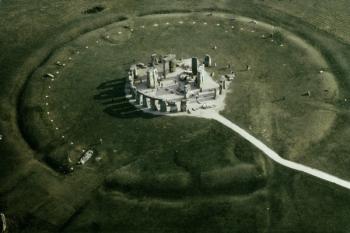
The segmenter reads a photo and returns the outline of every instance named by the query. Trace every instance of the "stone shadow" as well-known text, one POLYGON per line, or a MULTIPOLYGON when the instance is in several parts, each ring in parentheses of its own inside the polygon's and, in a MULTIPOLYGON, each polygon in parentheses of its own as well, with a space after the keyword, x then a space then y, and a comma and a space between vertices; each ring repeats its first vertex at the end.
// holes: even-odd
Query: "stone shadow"
POLYGON ((131 118, 135 117, 148 118, 160 117, 158 116, 143 112, 142 110, 137 108, 128 101, 130 100, 126 97, 125 93, 126 77, 121 79, 117 79, 106 81, 100 84, 96 89, 98 90, 98 94, 94 95, 94 99, 100 103, 101 105, 105 107, 103 111, 108 114, 114 117, 121 118, 131 118))

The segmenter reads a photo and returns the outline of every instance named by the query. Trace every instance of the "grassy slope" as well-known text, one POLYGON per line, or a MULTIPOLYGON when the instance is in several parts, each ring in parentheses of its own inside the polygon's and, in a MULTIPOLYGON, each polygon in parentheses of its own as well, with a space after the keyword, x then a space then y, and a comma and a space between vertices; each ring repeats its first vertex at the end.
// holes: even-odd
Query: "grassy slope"
MULTIPOLYGON (((191 200, 193 196, 229 194, 233 195, 250 193, 263 185, 264 179, 255 179, 264 168, 257 169, 252 163, 260 157, 255 150, 251 150, 251 146, 239 139, 227 130, 213 122, 209 123, 203 120, 166 118, 146 118, 141 114, 124 118, 112 111, 111 116, 102 112, 103 108, 103 102, 108 102, 109 98, 97 101, 92 97, 96 92, 106 92, 110 89, 96 90, 101 83, 117 77, 123 77, 124 67, 115 67, 115 62, 119 60, 127 64, 130 57, 137 57, 141 59, 151 52, 144 49, 135 49, 138 45, 146 48, 157 39, 157 52, 166 52, 169 43, 179 46, 164 35, 166 39, 162 40, 150 31, 147 35, 147 40, 139 41, 144 32, 138 32, 129 43, 117 46, 112 45, 119 42, 116 35, 122 27, 106 29, 110 35, 114 44, 101 41, 97 48, 91 46, 91 42, 95 43, 95 37, 101 38, 99 33, 84 37, 73 43, 75 49, 82 48, 87 44, 90 46, 88 50, 82 51, 78 57, 73 57, 74 61, 61 71, 61 75, 54 82, 41 80, 41 73, 50 68, 54 61, 68 56, 66 50, 61 50, 48 61, 49 66, 45 66, 34 75, 30 84, 33 88, 27 93, 29 98, 24 98, 28 109, 34 109, 42 108, 42 98, 46 95, 45 91, 50 91, 49 105, 58 107, 49 107, 50 115, 63 130, 66 136, 72 137, 86 145, 93 142, 95 135, 103 135, 104 141, 102 146, 95 146, 103 157, 103 166, 107 169, 99 169, 101 177, 111 173, 106 181, 109 188, 146 196, 177 197, 185 195, 191 200), (39 88, 44 81, 45 85, 55 85, 53 90, 39 88), (134 47, 134 52, 127 50, 121 50, 122 47, 134 47), (97 67, 93 66, 96 60, 101 61, 101 65, 97 67), (138 135, 135 131, 144 132, 138 135), (115 147, 118 153, 112 152, 115 147), (84 81, 85 85, 78 85, 84 81), (161 40, 166 42, 163 46, 161 40)), ((42 120, 33 112, 33 120, 28 120, 28 124, 44 125, 42 129, 52 129, 51 122, 44 123, 47 119, 43 110, 42 120)), ((31 138, 38 138, 41 145, 46 145, 47 132, 31 128, 31 138)), ((123 94, 123 88, 113 87, 114 95, 123 94)), ((250 201, 246 201, 247 213, 253 214, 254 210, 250 209, 250 201)), ((195 53, 199 55, 206 52, 194 48, 195 53)), ((239 200, 225 205, 240 205, 239 200)), ((211 47, 203 40, 204 45, 202 49, 211 47)), ((263 221, 264 213, 256 217, 263 221)), ((215 205, 216 199, 210 201, 210 206, 215 205)), ((148 28, 154 19, 150 19, 147 23, 148 28)), ((223 30, 212 26, 212 30, 216 31, 223 30)), ((243 217, 238 217, 237 221, 244 221, 243 217)), ((184 55, 193 52, 184 50, 184 55)), ((204 37, 197 32, 198 39, 204 37)), ((182 48, 171 47, 177 51, 182 48)), ((106 221, 101 218, 95 221, 106 221)), ((173 29, 169 29, 173 33, 177 33, 173 29)), ((258 205, 266 205, 263 201, 258 205)), ((189 38, 182 38, 185 42, 189 38)), ((90 169, 97 169, 94 165, 90 169)), ((52 145, 51 139, 47 142, 52 145)), ((48 150, 46 146, 42 150, 48 150)), ((193 201, 198 202, 196 197, 193 201)))
MULTIPOLYGON (((40 45, 41 41, 46 39, 47 35, 53 34, 57 34, 61 26, 77 17, 84 18, 80 14, 76 9, 87 6, 86 2, 82 5, 78 2, 76 7, 72 6, 70 0, 66 6, 64 2, 54 7, 52 1, 46 3, 42 1, 40 4, 48 6, 46 11, 51 15, 48 20, 45 14, 36 18, 32 17, 32 22, 28 21, 25 16, 28 9, 32 9, 31 12, 38 12, 34 9, 38 5, 35 1, 30 3, 31 6, 24 7, 23 4, 29 4, 29 2, 19 2, 21 9, 26 9, 16 16, 15 12, 18 12, 19 7, 14 4, 13 7, 6 1, 1 2, 7 5, 1 10, 6 12, 6 16, 2 17, 3 22, 10 22, 12 18, 17 18, 19 23, 14 31, 12 25, 5 23, 1 25, 7 25, 6 29, 2 31, 1 38, 7 38, 2 40, 1 49, 6 56, 1 56, 2 60, 2 64, 1 71, 2 77, 6 77, 15 70, 17 64, 23 60, 35 47, 40 45), (64 17, 58 17, 56 16, 64 13, 64 17), (29 22, 32 27, 27 27, 29 22), (58 18, 59 22, 53 21, 58 18), (24 32, 20 35, 18 31, 24 32), (16 40, 16 43, 11 42, 16 40)), ((322 191, 317 184, 315 189, 309 189, 305 187, 310 187, 310 183, 300 181, 296 181, 299 185, 296 186, 297 190, 308 190, 307 196, 299 195, 297 199, 293 196, 292 199, 301 200, 307 200, 305 203, 301 201, 301 207, 295 212, 300 214, 309 213, 304 211, 309 208, 310 201, 308 198, 312 197, 318 199, 316 194, 321 194, 319 200, 323 200, 324 196, 328 196, 328 204, 334 208, 345 205, 341 203, 347 203, 347 194, 342 194, 341 192, 333 193, 328 188, 322 191)), ((323 221, 316 226, 325 226, 327 231, 346 231, 344 224, 338 218, 331 223, 323 221), (341 230, 336 229, 336 223, 340 223, 341 230)), ((117 9, 123 9, 123 13, 128 13, 125 10, 129 4, 119 3, 114 7, 113 5, 113 11, 117 9)), ((146 10, 155 7, 151 4, 130 4, 141 9, 146 6, 146 10)), ((306 215, 307 221, 301 221, 303 229, 311 227, 307 223, 313 215, 312 214, 306 215)), ((2 123, 8 124, 11 113, 5 115, 1 115, 2 123)), ((13 90, 9 88, 2 92, 3 96, 12 97, 8 94, 13 90)), ((298 219, 297 215, 293 215, 285 221, 291 223, 293 218, 298 219)), ((164 2, 157 7, 163 8, 170 7, 167 3, 164 2)), ((24 152, 12 152, 13 148, 8 148, 9 153, 21 154, 24 152)), ((344 212, 340 212, 339 218, 346 216, 346 209, 344 212)), ((208 7, 222 4, 221 3, 205 4, 208 7)), ((11 109, 11 104, 3 107, 4 102, 1 109, 11 109)), ((6 79, 1 79, 2 85, 8 84, 6 79)), ((134 8, 129 8, 129 12, 134 12, 134 8)), ((13 164, 18 162, 18 159, 13 159, 13 164)), ((288 196, 283 201, 288 202, 288 196)), ((193 4, 189 1, 188 5, 193 4)), ((7 168, 12 167, 8 164, 7 168)), ((27 13, 31 15, 30 10, 27 13)), ((321 212, 320 216, 324 216, 321 212)), ((5 151, 2 146, 2 151, 5 151)), ((279 182, 282 180, 279 177, 279 182)), ((287 179, 284 181, 291 181, 287 179)), ((290 209, 282 211, 285 212, 290 209)))
POLYGON ((350 41, 350 35, 349 26, 350 20, 348 16, 348 10, 350 7, 349 1, 343 0, 338 0, 334 1, 330 0, 325 0, 321 1, 313 0, 302 2, 294 0, 266 0, 261 3, 268 6, 282 11, 302 19, 312 24, 316 27, 335 35, 348 42, 350 41))

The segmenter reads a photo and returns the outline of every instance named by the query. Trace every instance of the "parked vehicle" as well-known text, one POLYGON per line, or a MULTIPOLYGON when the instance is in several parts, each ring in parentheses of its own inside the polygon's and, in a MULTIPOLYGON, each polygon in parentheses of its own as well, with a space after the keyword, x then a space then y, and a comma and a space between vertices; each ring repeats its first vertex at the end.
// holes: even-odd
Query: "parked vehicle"
POLYGON ((83 165, 93 156, 94 152, 93 150, 89 150, 85 152, 78 162, 79 165, 83 165))
POLYGON ((0 212, 1 222, 1 232, 5 232, 7 228, 6 219, 5 214, 1 213, 0 212))

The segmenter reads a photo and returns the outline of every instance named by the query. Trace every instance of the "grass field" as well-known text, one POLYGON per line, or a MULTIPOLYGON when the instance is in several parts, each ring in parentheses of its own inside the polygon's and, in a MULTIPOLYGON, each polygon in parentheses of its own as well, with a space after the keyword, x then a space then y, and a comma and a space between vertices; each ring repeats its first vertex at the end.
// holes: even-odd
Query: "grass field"
POLYGON ((281 0, 267 0, 262 3, 268 6, 282 11, 300 18, 315 26, 315 27, 328 32, 332 34, 336 35, 343 40, 349 42, 350 34, 349 30, 349 26, 350 20, 348 16, 347 10, 350 6, 349 2, 345 0, 337 0, 336 2, 328 0, 320 1, 313 0, 301 3, 297 1, 281 0))
POLYGON ((175 53, 182 58, 211 54, 218 67, 210 69, 216 76, 231 71, 225 67, 230 63, 237 76, 230 88, 222 114, 259 138, 286 158, 315 167, 346 179, 350 179, 347 140, 348 136, 349 56, 346 1, 316 3, 310 0, 302 4, 294 1, 186 1, 139 1, 104 1, 97 4, 92 1, 51 1, 4 1, 0 2, 0 24, 4 26, 0 34, 0 76, 0 85, 5 87, 0 94, 0 133, 5 137, 0 143, 0 182, 0 212, 6 212, 11 232, 347 232, 350 227, 347 221, 349 214, 349 192, 310 177, 295 173, 275 164, 241 138, 216 122, 188 117, 156 117, 138 112, 123 98, 126 69, 135 61, 148 62, 151 53, 175 53), (64 174, 68 166, 73 166, 85 150, 93 148, 100 161, 93 159, 84 166, 75 166, 74 173, 64 174), (239 15, 253 17, 259 24, 239 19, 239 15), (56 75, 54 80, 42 78, 47 71, 56 75), (58 60, 66 64, 63 68, 54 64, 58 60), (270 38, 272 31, 282 34, 270 38), (245 71, 246 65, 253 67, 250 71, 245 71), (309 90, 312 96, 304 96, 309 90))

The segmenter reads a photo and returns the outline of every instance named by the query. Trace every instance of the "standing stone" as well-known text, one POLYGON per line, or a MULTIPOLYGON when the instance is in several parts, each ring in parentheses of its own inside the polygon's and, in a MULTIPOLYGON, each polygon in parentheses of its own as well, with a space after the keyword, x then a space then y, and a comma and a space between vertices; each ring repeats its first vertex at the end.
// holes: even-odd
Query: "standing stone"
POLYGON ((156 68, 153 67, 147 70, 147 87, 150 88, 156 88, 158 85, 158 72, 156 68))
POLYGON ((189 98, 189 97, 191 93, 191 85, 190 84, 186 84, 184 87, 184 95, 186 99, 189 98))
POLYGON ((134 75, 132 71, 130 70, 128 73, 128 80, 131 86, 133 86, 134 80, 134 75))
POLYGON ((158 76, 158 71, 155 67, 153 70, 153 76, 154 86, 155 88, 158 87, 159 81, 158 83, 158 78, 159 74, 158 76))
POLYGON ((147 75, 147 86, 148 88, 152 88, 152 86, 153 80, 151 79, 153 79, 152 74, 152 73, 151 69, 148 69, 146 73, 147 75))
POLYGON ((186 99, 182 99, 181 102, 181 108, 180 106, 181 112, 186 112, 187 110, 187 100, 186 99))
POLYGON ((163 100, 159 100, 160 107, 160 111, 163 112, 167 112, 167 105, 165 101, 163 100))
POLYGON ((154 111, 158 111, 158 108, 156 104, 156 99, 152 98, 150 100, 151 109, 154 111))
POLYGON ((206 67, 210 67, 212 64, 211 58, 210 55, 207 54, 206 56, 205 54, 204 63, 206 67))
POLYGON ((136 78, 138 77, 138 70, 136 65, 133 65, 130 70, 132 73, 135 79, 136 78))
POLYGON ((167 71, 166 70, 166 66, 167 60, 165 59, 162 60, 163 66, 163 73, 164 79, 166 79, 166 75, 167 71))
POLYGON ((199 70, 196 77, 195 84, 196 82, 196 87, 198 88, 202 88, 204 81, 204 79, 203 70, 199 70))
POLYGON ((222 87, 222 89, 226 89, 226 80, 225 76, 221 76, 220 80, 220 84, 222 87))
POLYGON ((142 104, 141 103, 142 94, 141 94, 138 92, 136 92, 136 104, 138 105, 142 104))
POLYGON ((152 54, 151 57, 151 62, 152 66, 154 66, 158 64, 158 55, 156 54, 152 54))
POLYGON ((176 68, 176 63, 175 59, 171 59, 169 62, 169 72, 174 72, 176 68))
POLYGON ((132 94, 132 98, 135 99, 136 99, 137 94, 137 90, 136 87, 132 87, 131 94, 132 94))
POLYGON ((198 71, 198 58, 194 57, 192 59, 192 73, 193 75, 197 75, 198 71))
POLYGON ((147 98, 148 100, 147 96, 143 95, 143 99, 142 104, 144 108, 148 108, 148 103, 147 98))
POLYGON ((174 113, 178 112, 178 107, 176 103, 177 102, 172 102, 170 103, 169 104, 170 108, 170 112, 174 113))

